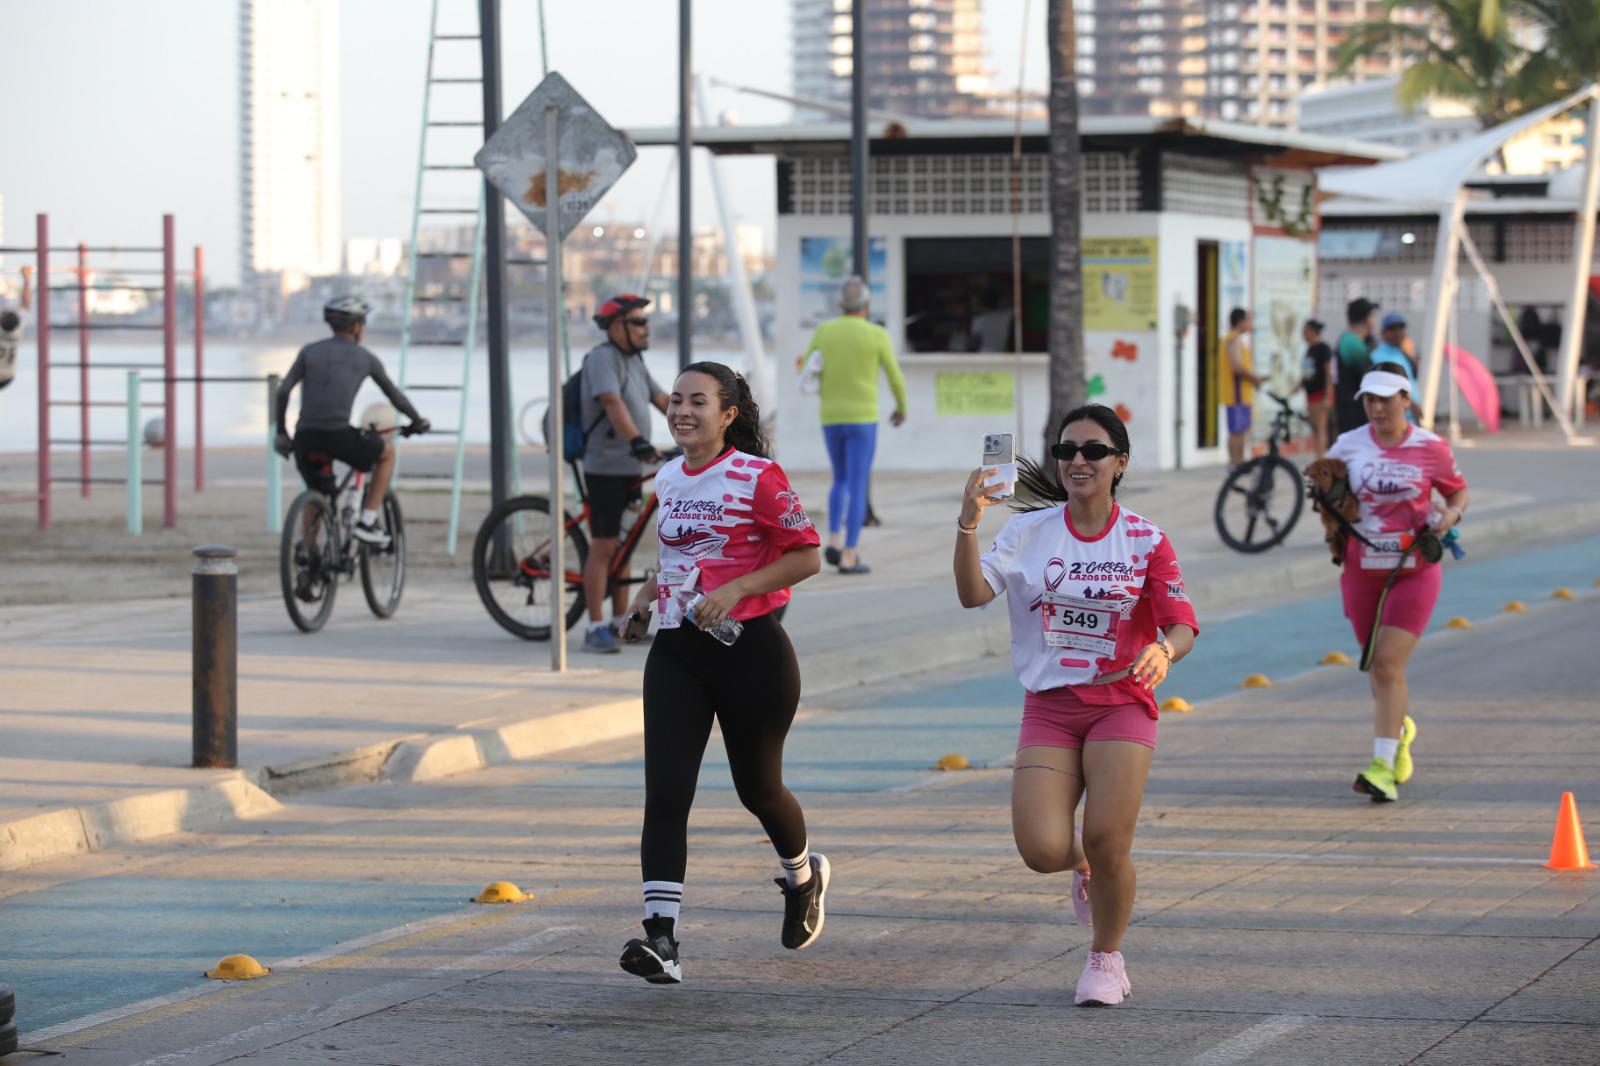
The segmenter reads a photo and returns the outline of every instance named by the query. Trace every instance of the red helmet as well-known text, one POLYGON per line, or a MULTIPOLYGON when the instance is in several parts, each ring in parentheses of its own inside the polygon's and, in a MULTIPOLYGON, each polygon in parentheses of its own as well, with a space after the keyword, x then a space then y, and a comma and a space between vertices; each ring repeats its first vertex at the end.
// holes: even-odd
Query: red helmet
POLYGON ((631 311, 649 306, 651 301, 633 294, 620 294, 614 296, 601 304, 592 319, 601 329, 607 329, 615 318, 631 311))

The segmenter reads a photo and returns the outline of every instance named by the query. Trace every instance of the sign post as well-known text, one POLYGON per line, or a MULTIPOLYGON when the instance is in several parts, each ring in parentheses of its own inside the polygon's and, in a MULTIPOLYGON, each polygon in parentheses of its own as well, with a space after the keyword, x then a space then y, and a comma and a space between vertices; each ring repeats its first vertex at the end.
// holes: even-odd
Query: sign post
POLYGON ((556 673, 566 670, 565 602, 568 582, 565 543, 565 500, 562 410, 563 365, 560 352, 562 304, 561 242, 636 159, 636 150, 626 136, 613 128, 558 74, 552 71, 488 140, 473 160, 494 188, 513 203, 544 234, 547 244, 547 310, 549 425, 548 451, 552 541, 549 565, 551 576, 551 667, 556 673))

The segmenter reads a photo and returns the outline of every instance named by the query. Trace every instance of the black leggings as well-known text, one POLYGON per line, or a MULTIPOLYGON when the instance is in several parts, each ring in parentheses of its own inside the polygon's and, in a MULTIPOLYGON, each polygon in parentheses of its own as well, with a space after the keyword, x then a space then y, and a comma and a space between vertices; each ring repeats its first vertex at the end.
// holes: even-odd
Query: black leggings
POLYGON ((792 646, 780 625, 769 615, 745 621, 743 633, 733 646, 723 645, 689 623, 657 633, 644 671, 644 723, 646 797, 640 861, 644 881, 683 882, 687 863, 687 825, 702 760, 714 719, 720 724, 736 790, 743 805, 759 819, 780 857, 797 857, 808 844, 803 812, 782 781, 782 749, 799 701, 800 674, 792 646))

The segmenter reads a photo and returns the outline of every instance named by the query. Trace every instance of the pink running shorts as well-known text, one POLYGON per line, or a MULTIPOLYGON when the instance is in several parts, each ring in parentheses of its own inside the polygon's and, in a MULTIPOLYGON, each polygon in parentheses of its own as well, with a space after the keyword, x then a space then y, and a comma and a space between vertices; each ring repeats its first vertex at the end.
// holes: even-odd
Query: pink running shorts
MULTIPOLYGON (((1385 600, 1381 625, 1400 628, 1420 637, 1425 631, 1440 593, 1442 581, 1441 568, 1435 564, 1427 564, 1412 572, 1404 573, 1396 579, 1385 600)), ((1370 634, 1379 597, 1388 571, 1362 571, 1347 565, 1340 577, 1346 618, 1351 622, 1358 645, 1364 647, 1370 634)))
POLYGON ((1157 721, 1143 703, 1131 702, 1097 705, 1083 702, 1071 686, 1038 693, 1026 691, 1018 747, 1041 746, 1080 749, 1089 741, 1129 741, 1154 749, 1156 745, 1157 721))

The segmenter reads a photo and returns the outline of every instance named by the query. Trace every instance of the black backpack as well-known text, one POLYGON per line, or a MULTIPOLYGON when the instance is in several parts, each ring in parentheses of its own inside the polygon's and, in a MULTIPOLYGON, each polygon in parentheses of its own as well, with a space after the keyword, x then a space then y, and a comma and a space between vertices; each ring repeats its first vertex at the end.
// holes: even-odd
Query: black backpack
MULTIPOLYGON (((583 459, 588 438, 606 417, 604 410, 600 411, 586 428, 582 426, 582 386, 583 368, 581 367, 566 380, 561 389, 561 403, 563 427, 562 452, 563 460, 569 463, 575 463, 583 459)), ((550 414, 547 410, 543 428, 543 433, 547 446, 550 444, 551 428, 550 414)), ((626 382, 626 362, 624 368, 624 386, 626 382)))

